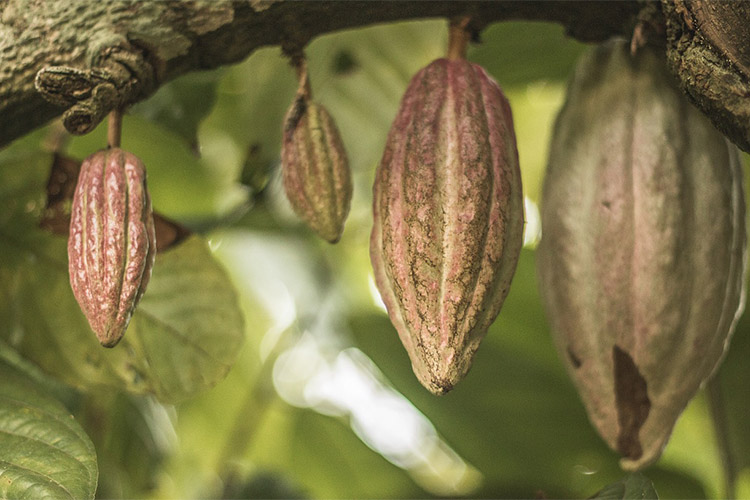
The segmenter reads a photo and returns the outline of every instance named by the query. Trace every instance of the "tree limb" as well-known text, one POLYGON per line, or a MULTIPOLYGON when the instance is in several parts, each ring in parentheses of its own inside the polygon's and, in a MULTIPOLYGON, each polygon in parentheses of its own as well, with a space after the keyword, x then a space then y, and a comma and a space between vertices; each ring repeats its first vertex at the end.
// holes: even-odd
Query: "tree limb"
POLYGON ((373 24, 418 18, 472 16, 474 30, 479 31, 490 23, 503 20, 537 20, 561 23, 569 35, 585 42, 599 42, 613 36, 631 36, 636 25, 639 40, 645 24, 651 24, 651 41, 666 44, 672 69, 679 77, 684 90, 721 130, 745 150, 750 152, 750 87, 748 75, 748 25, 745 21, 748 7, 733 7, 722 0, 662 0, 662 5, 649 0, 625 0, 601 2, 556 0, 516 1, 386 1, 184 0, 150 1, 108 0, 0 0, 0 148, 60 115, 68 131, 84 134, 94 128, 111 110, 143 100, 169 80, 186 73, 240 62, 261 46, 278 45, 292 52, 323 33, 373 24))
POLYGON ((328 32, 383 22, 430 17, 451 17, 468 13, 484 24, 505 19, 532 19, 559 22, 576 38, 587 41, 603 40, 614 34, 629 34, 640 6, 633 0, 596 3, 580 1, 488 2, 406 2, 338 1, 293 2, 269 0, 220 1, 28 0, 0 0, 0 148, 61 114, 67 129, 75 133, 88 133, 112 109, 139 101, 153 93, 160 85, 181 74, 239 62, 261 46, 300 47, 316 36, 328 32))
POLYGON ((721 0, 662 0, 667 23, 667 56, 672 72, 678 76, 682 89, 696 106, 710 118, 715 126, 746 152, 750 152, 750 23, 750 3, 721 0))

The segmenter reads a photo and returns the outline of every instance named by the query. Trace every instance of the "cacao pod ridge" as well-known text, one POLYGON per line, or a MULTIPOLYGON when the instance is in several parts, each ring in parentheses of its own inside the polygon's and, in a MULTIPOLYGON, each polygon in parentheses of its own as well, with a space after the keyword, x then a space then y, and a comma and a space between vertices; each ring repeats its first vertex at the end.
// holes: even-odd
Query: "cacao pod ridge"
POLYGON ((282 178, 287 197, 293 209, 319 236, 331 243, 335 243, 340 239, 350 207, 352 194, 351 177, 347 155, 337 127, 333 119, 324 107, 308 98, 307 94, 300 93, 286 115, 282 148, 282 178))
POLYGON ((540 289, 557 349, 581 396, 591 422, 610 447, 621 454, 623 469, 641 469, 658 459, 681 412, 720 363, 744 304, 744 277, 747 263, 744 190, 738 150, 676 89, 661 52, 647 46, 631 57, 627 44, 619 40, 599 46, 581 60, 570 83, 566 102, 556 121, 543 191, 541 239, 537 254, 540 289))
POLYGON ((146 184, 145 166, 135 155, 118 148, 113 148, 97 152, 86 158, 82 164, 73 200, 68 248, 70 283, 77 301, 102 345, 112 347, 118 343, 125 331, 135 308, 145 290, 150 277, 156 250, 152 207, 146 184))
POLYGON ((520 173, 510 105, 497 84, 480 66, 464 60, 438 59, 417 73, 410 82, 390 131, 374 183, 373 226, 370 251, 376 282, 391 319, 409 355, 415 375, 425 387, 435 394, 447 393, 468 372, 475 352, 498 313, 508 292, 523 241, 523 199, 520 173))

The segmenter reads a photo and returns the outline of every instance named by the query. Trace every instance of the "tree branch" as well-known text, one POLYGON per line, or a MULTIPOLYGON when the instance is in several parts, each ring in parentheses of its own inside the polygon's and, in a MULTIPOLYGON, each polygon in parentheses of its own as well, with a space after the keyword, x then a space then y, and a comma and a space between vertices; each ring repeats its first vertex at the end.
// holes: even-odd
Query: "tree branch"
POLYGON ((667 56, 672 72, 678 76, 682 89, 696 106, 710 118, 715 126, 746 152, 750 152, 750 23, 750 3, 721 0, 662 0, 667 23, 667 56))
POLYGON ((533 19, 560 22, 576 38, 588 41, 602 40, 614 34, 629 34, 640 6, 635 0, 597 3, 574 1, 492 2, 406 2, 338 1, 293 2, 268 0, 223 1, 177 1, 69 0, 58 2, 30 0, 0 0, 0 143, 0 147, 62 114, 66 128, 75 133, 88 133, 112 109, 142 100, 168 80, 185 73, 240 62, 259 47, 271 45, 300 46, 322 33, 377 23, 428 17, 452 17, 464 14, 474 15, 477 30, 491 22, 506 19, 533 19))
POLYGON ((714 124, 745 150, 750 151, 750 117, 748 65, 748 7, 726 7, 724 0, 662 0, 662 5, 649 0, 589 1, 547 0, 523 1, 323 1, 305 2, 278 0, 180 0, 152 1, 102 0, 0 0, 0 148, 60 115, 68 131, 81 134, 92 130, 110 111, 145 99, 164 83, 184 73, 240 62, 261 46, 278 45, 293 51, 323 33, 380 23, 419 18, 473 16, 472 30, 478 32, 489 23, 504 20, 537 20, 561 23, 569 35, 585 42, 599 42, 616 35, 630 37, 639 23, 638 38, 642 37, 644 24, 652 24, 651 40, 667 44, 670 64, 690 98, 714 120, 714 124))

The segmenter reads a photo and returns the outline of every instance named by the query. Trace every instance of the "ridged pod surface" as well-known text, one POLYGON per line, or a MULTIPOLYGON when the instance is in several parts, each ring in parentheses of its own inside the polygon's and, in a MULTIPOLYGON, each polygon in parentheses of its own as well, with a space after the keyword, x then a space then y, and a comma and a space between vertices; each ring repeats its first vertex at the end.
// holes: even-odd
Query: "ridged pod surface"
POLYGON ((624 457, 621 463, 625 469, 641 469, 658 459, 682 410, 719 364, 744 304, 746 238, 743 184, 738 151, 673 86, 661 52, 644 48, 633 57, 624 41, 602 46, 583 57, 570 84, 566 104, 557 118, 543 194, 542 235, 537 258, 541 290, 557 346, 586 407, 590 419, 607 443, 624 457))
POLYGON ((120 341, 127 327, 133 312, 145 290, 150 277, 156 251, 155 236, 152 208, 146 184, 145 165, 134 155, 117 147, 94 153, 82 162, 72 206, 68 251, 70 281, 74 294, 90 325, 102 345, 112 347, 120 341))
POLYGON ((390 132, 374 184, 374 225, 371 237, 371 257, 377 285, 390 317, 410 357, 413 369, 420 382, 434 394, 442 394, 450 390, 469 370, 475 351, 499 312, 509 289, 523 242, 523 197, 517 151, 510 106, 497 83, 478 65, 462 60, 438 59, 417 73, 409 84, 390 132))
POLYGON ((338 130, 332 118, 325 108, 300 94, 286 115, 282 149, 282 171, 283 183, 287 197, 293 209, 318 235, 331 243, 335 243, 340 239, 350 207, 352 192, 351 176, 347 156, 338 130))

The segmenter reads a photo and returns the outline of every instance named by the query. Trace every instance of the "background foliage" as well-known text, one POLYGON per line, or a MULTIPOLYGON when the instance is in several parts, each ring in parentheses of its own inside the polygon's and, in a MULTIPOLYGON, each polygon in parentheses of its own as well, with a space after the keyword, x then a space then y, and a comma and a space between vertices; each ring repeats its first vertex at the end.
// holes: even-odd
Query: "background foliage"
MULTIPOLYGON (((368 254, 372 178, 390 125, 410 76, 443 52, 448 35, 443 21, 421 21, 347 31, 318 38, 307 49, 314 95, 335 116, 349 154, 355 187, 353 207, 341 242, 333 247, 317 239, 292 213, 282 193, 277 170, 282 120, 297 87, 294 73, 277 48, 259 50, 241 65, 179 78, 130 111, 124 122, 123 146, 145 160, 155 209, 197 233, 157 257, 154 276, 122 344, 110 351, 99 347, 69 290, 64 238, 39 228, 54 144, 64 154, 81 159, 106 144, 103 126, 88 136, 59 141, 59 124, 52 124, 0 151, 0 497, 92 497, 104 498, 311 498, 574 497, 632 498, 653 495, 651 481, 662 498, 724 497, 721 466, 706 398, 700 393, 679 421, 662 459, 642 475, 627 476, 590 426, 582 406, 554 350, 539 300, 534 264, 534 246, 539 236, 538 205, 551 126, 564 97, 566 79, 583 46, 566 38, 560 27, 538 23, 502 23, 485 30, 482 44, 470 48, 469 58, 483 65, 500 83, 512 103, 527 203, 527 243, 506 304, 479 351, 470 375, 450 394, 436 399, 419 385, 374 289, 368 254)), ((750 497, 749 365, 750 323, 743 317, 720 374, 739 479, 737 496, 750 497)))

